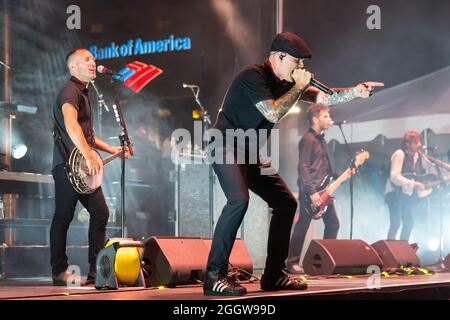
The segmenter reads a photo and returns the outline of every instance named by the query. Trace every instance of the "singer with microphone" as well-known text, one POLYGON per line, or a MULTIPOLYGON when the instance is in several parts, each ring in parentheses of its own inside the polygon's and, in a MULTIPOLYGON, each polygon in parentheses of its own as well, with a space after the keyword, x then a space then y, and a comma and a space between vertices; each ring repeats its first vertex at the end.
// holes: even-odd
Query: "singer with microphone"
POLYGON ((313 77, 313 75, 306 70, 304 66, 304 58, 312 58, 308 48, 308 54, 300 58, 294 46, 295 42, 293 39, 298 36, 288 32, 284 32, 276 36, 271 47, 271 54, 269 58, 273 66, 279 64, 286 68, 292 72, 291 78, 283 79, 289 81, 296 80, 292 78, 297 69, 303 69, 311 76, 308 84, 304 89, 300 98, 302 100, 327 106, 331 106, 347 102, 357 98, 368 98, 373 94, 376 87, 384 86, 383 82, 364 82, 350 88, 333 88, 331 89, 313 77), (296 62, 296 65, 286 66, 288 62, 296 62), (285 64, 283 60, 288 60, 285 64))
MULTIPOLYGON (((67 286, 78 281, 82 285, 94 282, 96 274, 96 258, 99 251, 105 246, 105 231, 109 215, 109 211, 101 187, 90 194, 79 194, 72 185, 66 172, 68 156, 76 146, 86 160, 88 175, 94 175, 98 173, 101 167, 101 162, 94 154, 96 149, 113 154, 119 152, 122 148, 109 145, 96 136, 93 129, 91 105, 88 94, 88 85, 96 76, 96 65, 95 60, 91 53, 85 48, 80 48, 70 52, 65 60, 71 76, 70 80, 60 90, 53 108, 53 119, 54 147, 52 173, 55 183, 55 210, 50 231, 50 250, 53 284, 57 286, 67 286), (90 214, 89 231, 89 261, 90 267, 87 280, 83 281, 76 276, 67 271, 68 263, 66 252, 66 244, 67 232, 74 215, 74 210, 79 200, 90 214)), ((126 156, 130 155, 127 149, 126 156)))
POLYGON ((274 126, 283 118, 299 99, 329 105, 345 102, 358 97, 367 98, 380 83, 368 82, 349 89, 328 89, 312 77, 311 73, 304 68, 303 60, 312 57, 311 51, 301 38, 291 32, 284 32, 276 35, 272 42, 269 55, 264 64, 253 64, 242 69, 234 78, 226 93, 214 127, 220 131, 226 142, 226 134, 230 131, 245 130, 257 130, 255 147, 248 140, 242 144, 228 144, 215 151, 227 157, 226 164, 213 163, 212 165, 227 199, 227 202, 216 225, 207 265, 207 272, 204 284, 204 294, 209 295, 242 295, 246 293, 246 289, 236 282, 234 278, 228 276, 228 262, 237 232, 249 205, 249 189, 267 202, 273 213, 270 225, 266 265, 261 281, 261 288, 268 291, 281 290, 303 290, 307 288, 307 284, 299 279, 292 279, 284 272, 286 259, 288 255, 290 235, 293 220, 297 207, 297 201, 280 175, 276 173, 270 175, 262 174, 262 165, 259 158, 259 147, 265 143, 259 140, 261 136, 266 137, 274 126), (246 160, 257 159, 257 165, 249 162, 237 163, 237 153, 244 154, 246 160), (230 163, 230 159, 234 159, 234 163, 230 163))
POLYGON ((404 134, 401 148, 397 149, 391 156, 391 161, 390 174, 385 187, 385 200, 389 208, 390 220, 390 225, 387 238, 391 240, 397 240, 398 232, 401 226, 400 240, 409 240, 414 224, 414 212, 421 200, 417 195, 417 191, 423 191, 427 187, 421 182, 413 177, 430 173, 437 174, 432 162, 420 151, 423 146, 421 135, 415 131, 409 131, 404 134))

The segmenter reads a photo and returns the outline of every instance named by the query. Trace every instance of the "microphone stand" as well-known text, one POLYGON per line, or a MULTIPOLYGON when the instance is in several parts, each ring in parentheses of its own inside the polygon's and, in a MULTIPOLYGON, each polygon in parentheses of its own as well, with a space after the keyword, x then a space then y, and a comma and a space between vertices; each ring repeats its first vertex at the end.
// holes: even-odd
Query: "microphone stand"
MULTIPOLYGON (((209 165, 209 175, 208 173, 209 181, 209 219, 210 223, 209 228, 209 236, 212 237, 214 228, 214 209, 213 202, 214 198, 213 196, 214 188, 213 190, 214 180, 214 173, 211 165, 209 165)), ((189 88, 191 91, 197 104, 202 110, 202 136, 203 132, 208 132, 209 126, 210 128, 211 122, 210 115, 204 107, 199 98, 200 89, 198 86, 194 87, 190 86, 189 88)), ((202 137, 202 151, 204 157, 207 153, 207 145, 202 137)), ((209 137, 207 135, 207 141, 209 141, 209 137)))
MULTIPOLYGON (((350 191, 350 215, 351 213, 350 222, 350 240, 354 239, 353 238, 353 231, 354 209, 354 188, 353 184, 354 180, 353 178, 353 174, 351 174, 350 177, 349 185, 350 191)), ((340 130, 344 140, 349 157, 350 160, 351 158, 350 164, 351 168, 355 169, 356 170, 356 174, 358 173, 357 169, 354 163, 352 152, 342 128, 342 123, 339 123, 338 126, 340 130)))
POLYGON ((115 103, 113 107, 115 114, 116 119, 120 126, 122 131, 119 135, 120 144, 122 148, 121 165, 121 180, 120 184, 121 192, 121 237, 125 239, 125 159, 125 149, 126 145, 129 149, 131 157, 134 155, 132 144, 128 134, 127 126, 125 121, 119 99, 118 98, 118 94, 114 79, 114 75, 111 73, 110 82, 113 87, 114 94, 115 98, 115 103))
POLYGON ((440 186, 441 188, 439 191, 439 204, 440 224, 439 231, 440 253, 438 262, 441 268, 444 269, 443 264, 444 260, 443 253, 443 195, 448 193, 448 189, 443 175, 440 167, 444 161, 437 159, 436 155, 432 149, 431 151, 432 155, 421 153, 433 163, 435 164, 437 173, 439 178, 442 182, 440 186))
POLYGON ((98 110, 97 112, 98 120, 99 136, 102 136, 102 111, 103 107, 105 108, 108 113, 109 111, 109 109, 104 99, 103 98, 103 94, 101 94, 95 84, 95 80, 91 80, 91 83, 93 87, 96 92, 97 98, 97 102, 98 110))
MULTIPOLYGON (((193 86, 189 87, 192 92, 193 95, 196 102, 201 109, 202 111, 202 117, 203 129, 206 131, 209 127, 211 124, 210 116, 206 109, 203 106, 200 100, 199 101, 199 96, 200 88, 198 87, 191 87, 193 86)), ((202 146, 203 151, 204 150, 204 146, 202 146)))

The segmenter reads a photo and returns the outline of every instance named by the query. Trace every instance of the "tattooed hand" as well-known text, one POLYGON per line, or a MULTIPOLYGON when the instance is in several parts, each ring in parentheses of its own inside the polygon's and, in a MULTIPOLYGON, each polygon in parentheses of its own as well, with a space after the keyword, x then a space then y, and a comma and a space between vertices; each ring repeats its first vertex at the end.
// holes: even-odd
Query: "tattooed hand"
POLYGON ((380 82, 363 82, 365 83, 358 84, 355 88, 355 93, 357 97, 363 98, 367 98, 371 96, 373 94, 374 90, 375 87, 379 87, 384 86, 384 83, 380 82))
POLYGON ((311 73, 305 69, 297 68, 295 69, 294 69, 292 73, 292 77, 295 82, 295 85, 300 89, 302 89, 308 85, 312 77, 311 73))

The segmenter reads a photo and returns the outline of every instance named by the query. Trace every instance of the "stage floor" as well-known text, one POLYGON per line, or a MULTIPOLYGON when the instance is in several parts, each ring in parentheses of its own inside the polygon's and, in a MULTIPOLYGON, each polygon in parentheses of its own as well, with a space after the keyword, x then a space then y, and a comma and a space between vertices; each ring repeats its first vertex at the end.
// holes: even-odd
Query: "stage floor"
POLYGON ((219 300, 267 300, 314 299, 441 299, 450 300, 450 273, 439 273, 427 276, 421 275, 380 277, 379 288, 375 289, 368 287, 368 276, 338 277, 309 277, 307 281, 309 286, 307 290, 301 291, 287 291, 267 292, 260 290, 259 282, 243 282, 249 293, 242 297, 207 297, 203 295, 202 285, 191 285, 172 288, 122 288, 118 290, 100 291, 91 286, 75 288, 59 287, 52 286, 48 278, 18 279, 8 279, 0 280, 0 299, 23 300, 219 300))

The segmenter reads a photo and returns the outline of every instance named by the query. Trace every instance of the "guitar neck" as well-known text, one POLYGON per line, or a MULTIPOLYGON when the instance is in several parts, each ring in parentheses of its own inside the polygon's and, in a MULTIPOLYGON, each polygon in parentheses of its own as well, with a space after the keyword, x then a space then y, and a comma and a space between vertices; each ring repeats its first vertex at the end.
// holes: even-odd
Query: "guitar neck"
POLYGON ((430 188, 441 185, 442 184, 448 184, 450 182, 450 178, 445 178, 442 180, 440 180, 427 183, 424 183, 426 186, 430 188))
POLYGON ((337 179, 326 188, 326 192, 330 197, 339 187, 351 174, 351 169, 349 168, 347 168, 337 179))
POLYGON ((102 160, 104 166, 106 165, 118 157, 122 154, 122 151, 120 151, 102 160))

